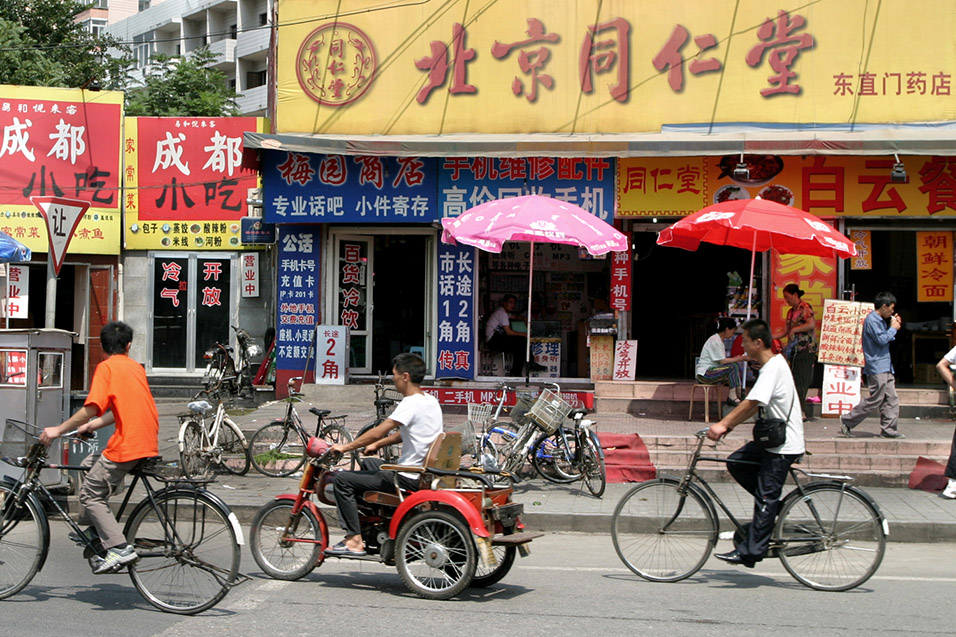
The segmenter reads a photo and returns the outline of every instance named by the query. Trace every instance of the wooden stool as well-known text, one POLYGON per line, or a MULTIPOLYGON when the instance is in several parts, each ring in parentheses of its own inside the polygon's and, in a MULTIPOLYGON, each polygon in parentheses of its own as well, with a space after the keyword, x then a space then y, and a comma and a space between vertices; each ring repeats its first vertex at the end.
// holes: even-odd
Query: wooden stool
POLYGON ((704 407, 705 423, 709 424, 709 394, 711 389, 716 389, 715 403, 718 407, 718 418, 722 417, 722 409, 720 405, 720 390, 721 384, 716 384, 702 383, 698 382, 692 386, 688 420, 692 420, 693 408, 696 390, 700 387, 703 391, 704 399, 704 407))

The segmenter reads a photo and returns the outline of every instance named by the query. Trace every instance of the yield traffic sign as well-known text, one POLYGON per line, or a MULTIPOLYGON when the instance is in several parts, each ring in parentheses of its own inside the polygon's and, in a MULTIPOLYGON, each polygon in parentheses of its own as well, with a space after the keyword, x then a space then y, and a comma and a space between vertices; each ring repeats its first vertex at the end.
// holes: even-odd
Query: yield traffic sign
POLYGON ((86 201, 59 197, 43 197, 35 196, 30 198, 31 202, 36 206, 45 220, 47 226, 50 250, 50 254, 56 275, 58 276, 69 244, 79 223, 86 211, 90 206, 90 202, 86 201))

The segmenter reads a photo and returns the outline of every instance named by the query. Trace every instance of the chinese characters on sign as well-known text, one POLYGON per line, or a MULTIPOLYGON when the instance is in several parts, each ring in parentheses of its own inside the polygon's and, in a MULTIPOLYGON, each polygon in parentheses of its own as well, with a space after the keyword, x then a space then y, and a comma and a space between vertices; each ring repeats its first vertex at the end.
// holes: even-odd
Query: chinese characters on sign
POLYGON ((872 303, 864 303, 826 299, 824 303, 818 358, 819 362, 834 365, 863 367, 864 363, 862 344, 862 331, 865 318, 872 310, 872 303))
POLYGON ((243 132, 257 130, 262 122, 256 118, 200 118, 166 117, 162 118, 127 118, 125 149, 126 165, 124 174, 125 198, 123 202, 127 228, 127 248, 166 248, 219 249, 240 247, 240 220, 247 213, 246 192, 258 184, 256 153, 243 151, 243 132))
POLYGON ((430 158, 400 157, 376 157, 329 155, 306 155, 293 152, 264 152, 263 184, 266 195, 264 202, 264 220, 271 223, 316 222, 427 223, 438 219, 437 192, 437 160, 430 158))
POLYGON ((251 252, 240 255, 242 266, 240 270, 241 275, 240 288, 242 298, 259 297, 260 293, 259 268, 259 253, 251 252))
POLYGON ((838 270, 836 258, 789 254, 782 254, 772 249, 770 258, 772 288, 770 322, 771 331, 776 333, 784 328, 787 315, 791 308, 783 299, 783 288, 790 283, 796 284, 805 293, 800 299, 807 302, 813 310, 818 325, 816 333, 820 333, 819 326, 821 318, 821 313, 825 300, 838 297, 837 274, 838 270))
POLYGON ((821 412, 824 416, 828 415, 839 416, 849 412, 860 401, 861 375, 861 368, 852 366, 824 365, 821 412))
POLYGON ((613 373, 612 380, 630 381, 634 380, 636 368, 636 357, 638 340, 621 340, 615 342, 615 351, 613 373))
POLYGON ((441 218, 456 217, 473 207, 488 201, 531 194, 544 195, 575 204, 605 221, 613 218, 614 160, 606 158, 555 158, 551 157, 511 158, 473 157, 469 158, 445 158, 441 160, 439 179, 440 196, 442 205, 441 218))
POLYGON ((21 265, 7 264, 6 292, 3 298, 4 307, 2 314, 7 319, 15 318, 19 319, 28 317, 29 295, 29 267, 21 265))
POLYGON ((300 372, 312 369, 309 359, 318 312, 319 239, 317 229, 309 226, 284 225, 279 227, 277 286, 277 332, 275 349, 277 370, 293 370, 300 372))
POLYGON ((338 304, 338 317, 340 324, 352 330, 356 330, 366 333, 367 327, 368 293, 369 289, 367 244, 360 242, 355 243, 343 242, 341 246, 341 252, 339 260, 339 286, 340 296, 338 304))
POLYGON ((556 338, 533 338, 531 344, 531 356, 533 361, 545 367, 543 371, 530 372, 529 376, 532 378, 556 378, 560 377, 561 363, 561 340, 556 338))
POLYGON ((872 269, 873 262, 872 257, 872 241, 871 232, 866 230, 851 230, 847 236, 853 241, 857 251, 857 256, 851 259, 850 265, 852 270, 868 270, 872 269))
POLYGON ((27 357, 27 350, 0 350, 0 385, 17 385, 21 386, 26 385, 27 357))
POLYGON ((474 333, 475 255, 477 249, 467 246, 438 243, 438 325, 436 378, 474 379, 475 375, 475 353, 477 340, 474 333))
POLYGON ((610 305, 613 310, 627 311, 631 310, 632 265, 631 247, 630 243, 627 251, 612 252, 611 272, 610 305))
POLYGON ((951 302, 953 298, 953 232, 916 232, 917 249, 916 253, 918 274, 917 281, 917 302, 951 302))
POLYGON ((345 385, 348 377, 348 328, 343 326, 320 326, 315 329, 316 341, 316 368, 315 383, 322 385, 345 385))

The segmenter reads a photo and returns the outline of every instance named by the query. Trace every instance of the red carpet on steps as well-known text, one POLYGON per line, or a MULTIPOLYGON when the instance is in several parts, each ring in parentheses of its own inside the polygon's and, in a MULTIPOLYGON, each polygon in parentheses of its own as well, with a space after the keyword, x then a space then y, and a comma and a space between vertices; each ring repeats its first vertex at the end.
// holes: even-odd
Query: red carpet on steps
POLYGON ((650 459, 648 449, 638 434, 626 434, 599 432, 598 436, 605 454, 605 460, 608 483, 640 482, 656 478, 656 470, 650 459))
POLYGON ((946 487, 948 480, 944 475, 945 467, 940 463, 924 457, 920 456, 909 478, 909 488, 914 489, 919 489, 931 492, 940 492, 946 487))

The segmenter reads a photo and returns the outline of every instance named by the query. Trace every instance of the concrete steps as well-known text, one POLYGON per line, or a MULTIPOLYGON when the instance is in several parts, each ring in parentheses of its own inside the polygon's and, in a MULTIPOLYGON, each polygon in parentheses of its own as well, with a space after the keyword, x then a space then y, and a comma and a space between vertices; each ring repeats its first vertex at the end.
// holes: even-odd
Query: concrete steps
MULTIPOLYGON (((595 407, 599 412, 616 413, 627 413, 640 416, 651 416, 657 418, 687 420, 691 391, 694 381, 595 381, 595 407)), ((901 404, 901 418, 945 418, 949 416, 948 395, 943 387, 939 389, 915 388, 896 388, 901 404)), ((704 412, 702 392, 698 391, 695 397, 692 419, 703 419, 704 412)), ((819 415, 819 404, 807 403, 806 408, 808 415, 815 417, 819 415)), ((727 387, 721 387, 721 402, 727 398, 727 387)), ((711 418, 717 417, 717 409, 711 404, 711 418)), ((812 388, 807 396, 818 395, 818 390, 812 388)))
MULTIPOLYGON (((807 439, 809 455, 804 457, 801 468, 813 472, 848 475, 854 478, 854 483, 862 486, 905 487, 920 455, 945 464, 950 452, 950 443, 924 440, 888 440, 879 438, 839 439, 807 439)), ((697 443, 694 436, 642 436, 658 474, 681 475, 686 468, 691 452, 697 443)), ((701 462, 697 469, 707 481, 724 482, 732 480, 723 463, 701 462)), ((713 457, 728 457, 741 443, 721 444, 715 449, 711 443, 705 443, 703 455, 713 457)))

